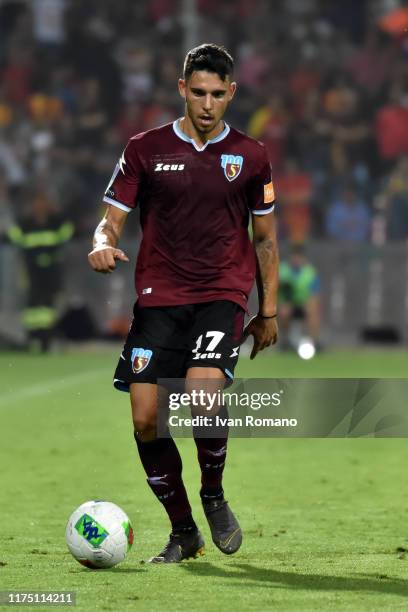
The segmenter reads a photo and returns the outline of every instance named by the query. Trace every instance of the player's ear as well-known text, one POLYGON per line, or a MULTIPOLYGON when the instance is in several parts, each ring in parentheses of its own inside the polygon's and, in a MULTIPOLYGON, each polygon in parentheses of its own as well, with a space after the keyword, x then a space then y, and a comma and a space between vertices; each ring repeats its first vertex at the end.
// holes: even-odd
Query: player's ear
POLYGON ((185 99, 186 99, 186 83, 185 79, 180 78, 178 81, 178 86, 179 92, 182 98, 185 99))
POLYGON ((235 82, 231 82, 229 86, 229 100, 231 101, 235 94, 237 87, 237 83, 235 82))

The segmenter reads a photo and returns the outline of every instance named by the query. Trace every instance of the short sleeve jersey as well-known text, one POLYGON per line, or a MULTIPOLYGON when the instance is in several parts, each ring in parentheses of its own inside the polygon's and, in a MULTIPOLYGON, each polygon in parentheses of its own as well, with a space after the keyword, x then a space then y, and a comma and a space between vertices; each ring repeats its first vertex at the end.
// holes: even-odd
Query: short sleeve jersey
POLYGON ((249 214, 262 215, 273 212, 274 196, 270 166, 264 145, 225 124, 220 134, 200 147, 182 131, 177 121, 135 136, 130 139, 116 167, 105 193, 104 201, 127 212, 139 206, 143 235, 135 271, 135 283, 140 307, 168 306, 206 302, 217 300, 231 300, 246 309, 248 296, 254 283, 256 267, 255 251, 248 234, 249 214))

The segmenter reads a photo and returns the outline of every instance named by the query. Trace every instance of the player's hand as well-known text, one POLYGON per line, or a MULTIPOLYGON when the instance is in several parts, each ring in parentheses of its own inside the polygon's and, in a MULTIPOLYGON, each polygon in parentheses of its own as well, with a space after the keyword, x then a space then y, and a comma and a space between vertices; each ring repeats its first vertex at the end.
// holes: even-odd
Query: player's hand
POLYGON ((90 265, 94 271, 104 273, 111 273, 116 267, 116 260, 125 262, 129 262, 129 259, 122 250, 111 246, 106 246, 102 247, 98 247, 92 250, 88 255, 88 260, 90 265))
POLYGON ((278 334, 278 326, 276 317, 267 319, 263 318, 258 314, 249 321, 244 330, 241 342, 242 343, 247 339, 250 334, 254 337, 254 342, 250 357, 251 360, 254 359, 258 352, 269 346, 274 344, 277 342, 278 334))

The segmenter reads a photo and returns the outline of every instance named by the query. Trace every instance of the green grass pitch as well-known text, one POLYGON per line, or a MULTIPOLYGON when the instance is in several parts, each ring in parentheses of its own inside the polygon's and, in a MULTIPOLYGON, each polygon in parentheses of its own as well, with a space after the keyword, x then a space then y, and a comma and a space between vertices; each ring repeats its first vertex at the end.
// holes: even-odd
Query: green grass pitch
MULTIPOLYGON (((231 439, 225 482, 226 493, 242 524, 245 542, 237 555, 226 558, 212 544, 198 498, 199 474, 192 440, 178 441, 184 462, 184 475, 196 518, 207 542, 205 557, 175 566, 148 566, 139 562, 160 550, 170 531, 164 512, 146 485, 133 442, 128 397, 111 389, 111 376, 117 353, 92 351, 33 357, 14 354, 0 355, 1 380, 0 411, 0 590, 76 590, 78 609, 164 611, 268 610, 400 610, 408 608, 408 545, 407 442, 400 439, 231 439), (135 531, 135 543, 126 561, 113 570, 91 571, 80 566, 66 550, 64 533, 67 517, 80 503, 93 498, 106 498, 120 505, 129 514, 135 531)), ((328 352, 305 364, 295 356, 271 352, 252 361, 242 358, 236 375, 247 377, 293 377, 322 376, 407 377, 406 356, 403 352, 328 352)))

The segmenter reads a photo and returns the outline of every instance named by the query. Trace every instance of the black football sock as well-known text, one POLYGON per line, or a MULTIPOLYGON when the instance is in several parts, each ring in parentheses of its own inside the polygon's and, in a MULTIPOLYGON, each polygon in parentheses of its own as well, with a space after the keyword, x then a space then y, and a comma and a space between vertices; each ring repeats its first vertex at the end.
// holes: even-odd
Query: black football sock
MULTIPOLYGON (((203 503, 214 500, 222 500, 224 495, 222 484, 222 480, 227 451, 228 431, 228 426, 213 426, 211 433, 212 437, 200 437, 200 428, 194 428, 193 430, 201 472, 201 485, 200 495, 203 503)), ((226 407, 222 406, 218 414, 223 419, 228 417, 228 413, 226 407)))
POLYGON ((172 525, 173 531, 189 531, 197 529, 191 514, 191 508, 182 479, 182 461, 176 445, 172 438, 161 438, 146 442, 140 441, 135 432, 134 436, 137 444, 139 455, 147 476, 147 481, 154 494, 163 505, 168 515, 172 525))

